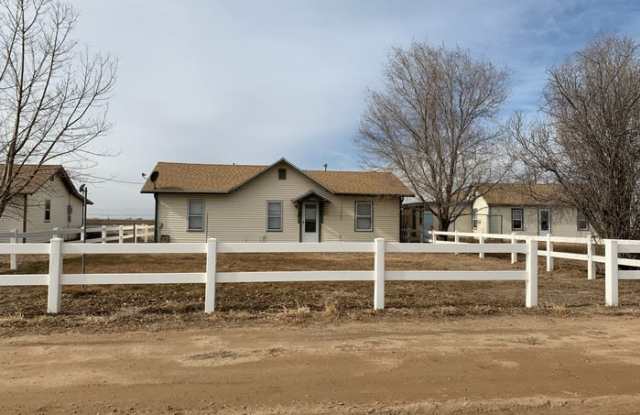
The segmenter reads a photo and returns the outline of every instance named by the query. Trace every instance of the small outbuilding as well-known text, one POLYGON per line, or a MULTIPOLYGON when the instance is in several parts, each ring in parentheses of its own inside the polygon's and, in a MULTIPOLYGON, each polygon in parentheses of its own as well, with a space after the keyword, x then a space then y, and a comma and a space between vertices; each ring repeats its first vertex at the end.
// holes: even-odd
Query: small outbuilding
MULTIPOLYGON (((23 165, 15 179, 13 188, 23 189, 10 201, 0 219, 0 233, 10 232, 14 230, 20 233, 35 233, 51 231, 55 228, 61 229, 68 228, 80 228, 82 224, 82 217, 83 197, 78 191, 66 170, 60 165, 23 165)), ((37 242, 47 240, 49 235, 28 237, 26 242, 37 242)), ((65 237, 75 237, 69 234, 65 237)), ((88 200, 86 204, 93 204, 88 200)))

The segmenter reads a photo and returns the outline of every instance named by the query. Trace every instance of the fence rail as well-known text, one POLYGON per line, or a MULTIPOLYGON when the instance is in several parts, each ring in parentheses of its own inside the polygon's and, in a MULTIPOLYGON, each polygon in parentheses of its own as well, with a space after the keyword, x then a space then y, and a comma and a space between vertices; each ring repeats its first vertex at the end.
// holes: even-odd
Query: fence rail
POLYGON ((205 243, 138 244, 134 245, 65 243, 61 238, 53 238, 49 244, 0 244, 0 254, 49 254, 49 274, 7 275, 0 277, 0 286, 48 285, 48 313, 60 312, 61 290, 63 285, 122 284, 169 284, 182 283, 205 284, 205 312, 210 313, 215 309, 215 283, 322 281, 373 281, 374 287, 373 305, 376 310, 384 309, 385 281, 525 281, 525 307, 537 306, 538 290, 537 245, 529 241, 523 244, 491 244, 459 246, 456 250, 475 253, 516 252, 526 255, 525 269, 502 271, 386 271, 385 266, 385 252, 425 253, 452 253, 454 247, 448 245, 406 244, 377 239, 372 242, 282 243, 225 243, 210 239, 205 243), (361 252, 374 254, 374 270, 358 271, 279 271, 257 272, 217 272, 216 267, 217 253, 288 253, 293 252, 361 252), (126 254, 165 254, 206 253, 206 269, 204 273, 135 273, 113 274, 64 274, 63 269, 63 254, 126 254))
MULTIPOLYGON (((583 261, 587 262, 587 277, 590 281, 596 279, 596 274, 595 263, 605 263, 605 258, 602 256, 595 255, 595 246, 604 244, 603 240, 598 240, 590 235, 586 237, 564 237, 554 236, 550 233, 542 236, 538 235, 506 234, 481 233, 448 231, 431 231, 433 243, 440 244, 465 244, 460 242, 460 238, 472 238, 477 239, 479 244, 484 244, 487 239, 494 239, 505 240, 515 243, 519 241, 528 241, 541 242, 545 243, 545 250, 538 250, 538 255, 546 258, 546 271, 550 272, 554 270, 554 259, 557 258, 583 261), (554 251, 554 243, 567 243, 587 246, 585 254, 554 251), (437 235, 454 236, 454 241, 437 241, 437 235)), ((517 262, 517 254, 512 252, 511 259, 512 264, 517 262)), ((632 242, 634 241, 619 241, 623 244, 632 242)), ((484 254, 479 254, 480 258, 484 258, 484 254)), ((638 261, 636 266, 640 266, 640 261, 638 261)), ((631 262, 627 265, 633 265, 631 262)))
MULTIPOLYGON (((90 243, 102 243, 117 242, 121 244, 129 240, 137 244, 140 240, 145 243, 149 242, 153 229, 153 225, 139 224, 125 225, 108 226, 104 225, 96 227, 65 228, 63 229, 54 228, 47 231, 22 233, 15 230, 7 233, 0 233, 0 239, 9 238, 9 245, 14 245, 18 243, 22 240, 28 241, 29 238, 47 237, 46 243, 49 243, 49 238, 67 235, 78 235, 80 240, 73 242, 90 243), (101 237, 95 238, 87 239, 87 235, 99 233, 101 237), (117 235, 109 235, 115 233, 117 235)), ((18 251, 10 253, 10 269, 13 271, 17 270, 17 255, 18 251)), ((26 243, 21 245, 26 247, 26 243)), ((39 253, 47 253, 48 252, 37 252, 39 253)), ((31 254, 37 253, 33 251, 31 254)))

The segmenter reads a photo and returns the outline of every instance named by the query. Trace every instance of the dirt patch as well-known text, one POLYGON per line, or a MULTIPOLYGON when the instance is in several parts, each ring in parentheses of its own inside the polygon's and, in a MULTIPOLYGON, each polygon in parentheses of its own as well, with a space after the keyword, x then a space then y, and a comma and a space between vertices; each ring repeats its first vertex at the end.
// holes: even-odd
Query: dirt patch
POLYGON ((506 316, 413 322, 351 322, 336 326, 229 328, 83 335, 65 334, 26 336, 0 339, 0 413, 85 414, 372 414, 586 414, 635 414, 640 403, 640 350, 640 319, 606 316, 585 319, 554 318, 541 316, 506 316))

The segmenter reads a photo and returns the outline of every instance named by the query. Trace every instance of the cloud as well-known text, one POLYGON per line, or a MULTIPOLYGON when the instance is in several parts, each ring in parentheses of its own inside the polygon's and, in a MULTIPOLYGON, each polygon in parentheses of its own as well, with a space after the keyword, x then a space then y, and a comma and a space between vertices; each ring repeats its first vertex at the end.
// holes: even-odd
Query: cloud
MULTIPOLYGON (((516 110, 536 112, 548 67, 558 63, 598 33, 624 30, 637 33, 637 6, 628 2, 558 1, 449 1, 445 2, 381 1, 180 1, 133 2, 122 0, 75 0, 81 15, 76 37, 93 50, 109 52, 119 58, 119 81, 111 106, 111 119, 116 126, 104 143, 121 154, 116 158, 103 160, 94 174, 135 182, 159 160, 205 162, 269 163, 283 155, 304 168, 320 168, 325 161, 332 168, 358 168, 358 151, 353 145, 367 89, 379 87, 384 63, 391 45, 407 46, 413 39, 462 47, 509 69, 512 74, 512 93, 503 114, 516 110)), ((95 205, 89 213, 102 216, 153 215, 153 197, 139 194, 139 186, 104 182, 92 189, 95 205)))

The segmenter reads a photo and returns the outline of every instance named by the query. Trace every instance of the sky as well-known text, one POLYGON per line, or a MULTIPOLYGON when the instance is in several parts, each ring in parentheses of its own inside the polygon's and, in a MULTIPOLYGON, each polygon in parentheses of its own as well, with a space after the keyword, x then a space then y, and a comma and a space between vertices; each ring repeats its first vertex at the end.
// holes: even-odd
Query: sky
POLYGON ((414 41, 467 49, 475 56, 490 60, 510 72, 510 94, 502 112, 506 116, 514 111, 536 115, 548 68, 558 64, 599 34, 618 33, 640 40, 640 1, 479 1, 274 0, 270 1, 158 0, 72 0, 80 15, 74 37, 92 52, 108 53, 118 59, 118 80, 110 103, 109 118, 114 128, 96 144, 114 155, 99 160, 91 175, 110 179, 89 185, 90 217, 153 217, 153 196, 140 194, 143 172, 150 173, 157 161, 270 164, 283 156, 302 169, 321 169, 326 162, 330 169, 357 169, 363 166, 354 143, 368 90, 380 89, 384 66, 392 46, 406 47, 414 41))

